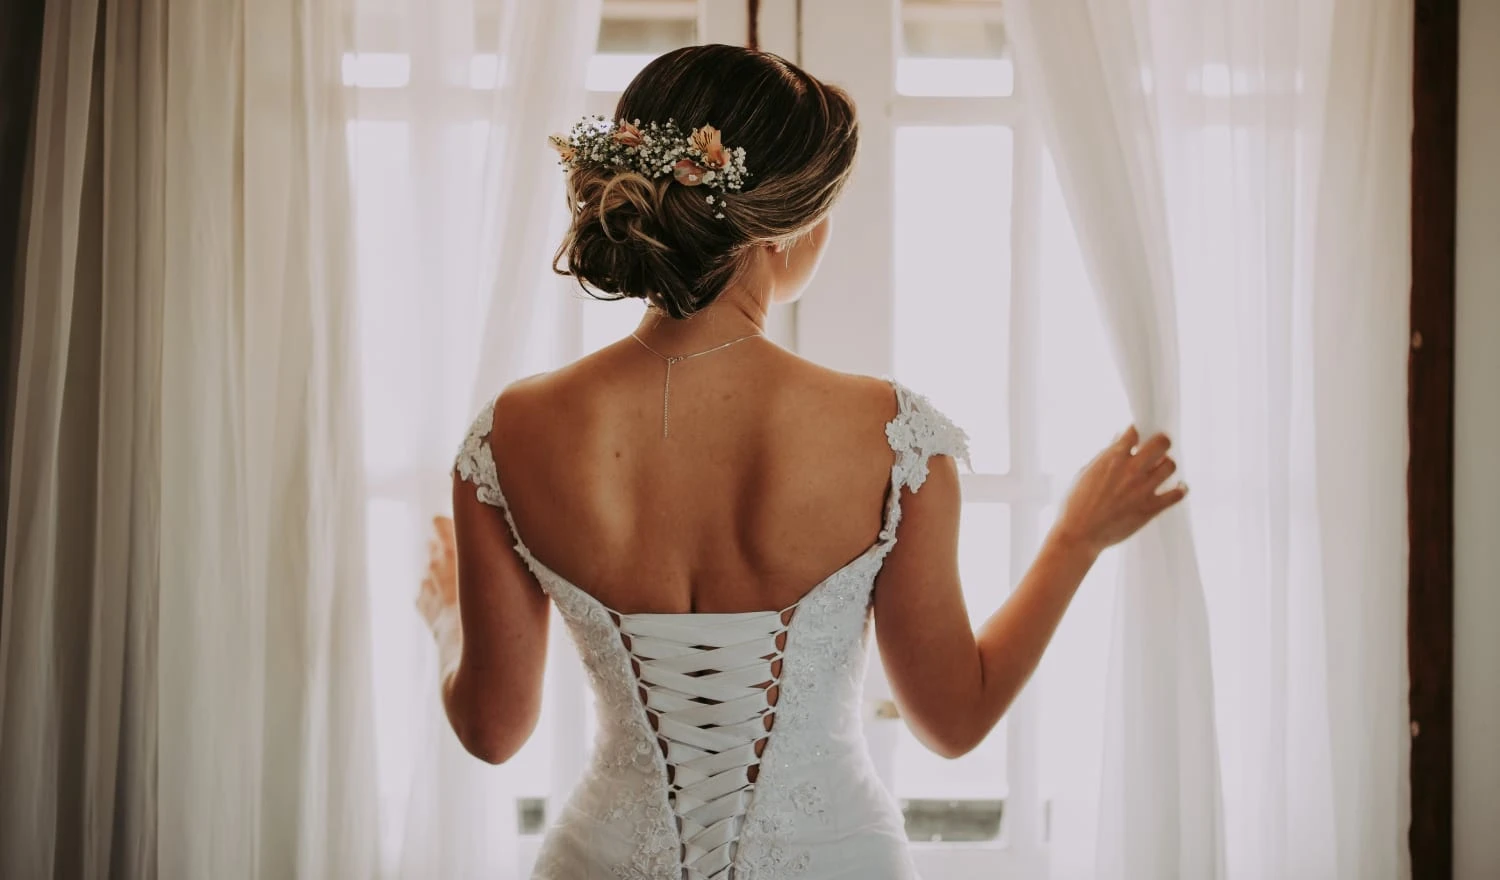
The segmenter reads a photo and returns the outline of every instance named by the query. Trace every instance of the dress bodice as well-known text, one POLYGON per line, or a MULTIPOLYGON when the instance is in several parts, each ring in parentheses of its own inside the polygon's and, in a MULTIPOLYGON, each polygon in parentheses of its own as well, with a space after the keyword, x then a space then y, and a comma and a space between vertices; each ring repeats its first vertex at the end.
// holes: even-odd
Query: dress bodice
POLYGON ((863 741, 860 708, 871 592, 884 559, 896 542, 902 492, 920 489, 933 454, 967 458, 967 437, 924 398, 893 382, 898 408, 885 433, 895 456, 881 530, 875 544, 786 609, 725 614, 623 614, 609 608, 538 560, 524 544, 504 499, 488 440, 494 418, 492 403, 480 413, 459 451, 455 473, 475 486, 479 500, 502 509, 518 554, 564 618, 583 659, 598 705, 599 730, 592 765, 547 835, 533 876, 539 880, 753 880, 914 877, 898 809, 876 778, 863 741))

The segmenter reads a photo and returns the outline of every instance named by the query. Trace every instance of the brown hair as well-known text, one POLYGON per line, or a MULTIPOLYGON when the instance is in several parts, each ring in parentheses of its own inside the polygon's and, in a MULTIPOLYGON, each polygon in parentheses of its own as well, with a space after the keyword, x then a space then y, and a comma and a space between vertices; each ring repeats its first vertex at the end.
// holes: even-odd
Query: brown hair
POLYGON ((849 176, 857 149, 858 133, 853 103, 843 90, 824 83, 777 55, 728 45, 684 47, 655 59, 632 80, 617 105, 615 119, 645 123, 673 121, 685 132, 706 124, 720 129, 725 146, 744 149, 750 176, 741 191, 721 195, 708 187, 685 187, 668 176, 655 181, 631 170, 590 165, 570 170, 566 187, 572 222, 554 258, 554 271, 577 278, 584 290, 599 299, 643 298, 673 318, 684 318, 711 304, 748 265, 756 245, 790 240, 826 217, 849 176))

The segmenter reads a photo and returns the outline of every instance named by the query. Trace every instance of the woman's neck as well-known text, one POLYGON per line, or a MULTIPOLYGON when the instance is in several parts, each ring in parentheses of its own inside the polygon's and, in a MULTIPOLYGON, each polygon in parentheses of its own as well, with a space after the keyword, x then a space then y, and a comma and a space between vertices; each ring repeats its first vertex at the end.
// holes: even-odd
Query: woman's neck
POLYGON ((764 333, 767 312, 759 299, 739 289, 732 288, 725 291, 714 303, 686 319, 674 319, 654 308, 648 309, 636 331, 637 336, 663 354, 675 356, 689 354, 747 336, 764 333))

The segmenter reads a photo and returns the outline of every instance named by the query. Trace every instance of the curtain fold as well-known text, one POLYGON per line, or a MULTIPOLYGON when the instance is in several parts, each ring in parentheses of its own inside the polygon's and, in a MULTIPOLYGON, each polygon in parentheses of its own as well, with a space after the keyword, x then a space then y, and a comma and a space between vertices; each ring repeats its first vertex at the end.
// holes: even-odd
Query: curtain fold
MULTIPOLYGON (((23 257, 24 219, 30 212, 22 193, 26 190, 40 62, 45 0, 11 0, 7 3, 6 26, 0 33, 0 366, 4 379, 3 397, 0 401, 0 437, 11 437, 16 387, 17 330, 20 315, 19 260, 23 257)), ((0 463, 0 494, 8 494, 9 465, 8 456, 0 463)), ((4 545, 0 542, 0 565, 4 558, 4 545)))
POLYGON ((344 109, 338 82, 346 18, 336 3, 53 0, 46 15, 23 274, 17 415, 11 450, 0 684, 0 875, 21 877, 372 877, 376 861, 374 771, 358 429, 344 109))
MULTIPOLYGON (((1162 430, 1176 436, 1180 425, 1177 320, 1157 112, 1152 102, 1149 22, 1140 20, 1139 4, 1064 2, 1018 3, 1007 9, 1028 96, 1039 108, 1128 401, 1143 437, 1162 430)), ((1221 798, 1207 617, 1190 520, 1182 508, 1168 512, 1123 547, 1108 677, 1097 850, 1098 877, 1218 877, 1223 865, 1221 798)))
POLYGON ((510 382, 579 355, 579 302, 550 270, 550 256, 562 233, 563 179, 546 135, 567 129, 585 109, 585 73, 599 33, 600 0, 400 0, 354 0, 356 53, 346 60, 345 82, 354 87, 350 126, 363 349, 364 455, 370 530, 370 587, 377 649, 372 663, 382 686, 376 704, 382 815, 382 871, 402 878, 528 876, 535 843, 519 836, 521 800, 543 805, 549 819, 560 808, 587 745, 581 734, 586 686, 562 627, 555 622, 542 722, 524 751, 501 767, 486 767, 464 751, 449 728, 439 698, 435 650, 412 604, 425 566, 431 516, 451 514, 450 468, 459 443, 478 409, 510 382))
POLYGON ((1394 878, 1408 876, 1405 668, 1405 373, 1407 334, 1411 4, 1404 2, 1260 0, 1016 0, 1006 8, 1025 96, 1040 115, 1135 417, 1146 430, 1171 430, 1194 493, 1187 506, 1125 547, 1108 675, 1103 778, 1096 790, 1058 792, 1055 797, 1094 804, 1098 826, 1054 829, 1054 877, 1394 878))

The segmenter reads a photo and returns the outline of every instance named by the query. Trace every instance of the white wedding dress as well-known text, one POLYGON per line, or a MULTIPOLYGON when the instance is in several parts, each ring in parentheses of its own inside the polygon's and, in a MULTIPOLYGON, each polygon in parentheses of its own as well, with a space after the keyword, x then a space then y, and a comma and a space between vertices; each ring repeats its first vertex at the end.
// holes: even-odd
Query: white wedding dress
POLYGON ((586 665, 597 700, 599 731, 590 768, 545 837, 533 880, 835 880, 909 880, 916 877, 898 807, 875 775, 861 728, 861 697, 873 582, 899 534, 901 491, 921 488, 933 454, 967 458, 967 437, 924 398, 893 382, 899 412, 885 427, 894 458, 882 529, 875 544, 786 609, 738 613, 620 614, 554 572, 527 549, 506 506, 488 443, 494 404, 480 413, 457 458, 456 473, 476 486, 478 499, 504 510, 517 551, 564 617, 586 665))

